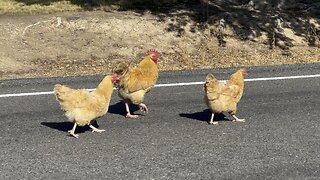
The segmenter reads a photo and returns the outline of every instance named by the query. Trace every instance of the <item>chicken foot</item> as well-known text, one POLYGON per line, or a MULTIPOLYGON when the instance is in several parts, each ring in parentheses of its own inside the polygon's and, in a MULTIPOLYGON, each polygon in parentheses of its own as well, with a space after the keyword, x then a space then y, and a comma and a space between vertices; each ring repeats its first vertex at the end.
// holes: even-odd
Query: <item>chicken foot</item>
POLYGON ((137 106, 139 106, 140 110, 146 112, 144 113, 148 113, 148 109, 146 105, 142 103, 141 103, 137 106))
POLYGON ((130 113, 129 104, 127 103, 125 103, 127 114, 126 113, 126 118, 136 118, 139 116, 137 115, 133 115, 130 113))
MULTIPOLYGON (((139 117, 139 115, 135 115, 130 113, 129 104, 127 103, 125 103, 127 113, 126 116, 128 118, 135 118, 139 117)), ((138 104, 138 105, 141 111, 145 111, 143 112, 148 113, 148 109, 146 105, 142 103, 138 104)))
POLYGON ((70 134, 72 136, 76 138, 80 137, 79 136, 78 134, 75 134, 75 132, 77 125, 75 122, 74 125, 72 129, 68 131, 70 134))
POLYGON ((96 132, 100 133, 106 131, 103 129, 99 129, 93 126, 94 125, 90 125, 88 126, 92 129, 92 133, 95 132, 96 132))
POLYGON ((209 124, 212 125, 217 125, 218 123, 219 122, 215 122, 213 121, 214 117, 214 113, 212 113, 211 118, 209 124))
POLYGON ((240 119, 234 115, 231 116, 234 118, 233 122, 245 122, 245 119, 240 119))

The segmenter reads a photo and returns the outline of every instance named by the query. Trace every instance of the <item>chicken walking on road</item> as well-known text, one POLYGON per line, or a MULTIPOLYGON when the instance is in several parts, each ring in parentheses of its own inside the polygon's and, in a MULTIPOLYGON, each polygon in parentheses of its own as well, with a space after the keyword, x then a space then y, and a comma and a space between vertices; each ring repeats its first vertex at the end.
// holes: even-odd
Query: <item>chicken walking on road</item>
POLYGON ((71 121, 75 123, 72 129, 68 131, 72 137, 78 138, 78 134, 75 134, 76 126, 82 126, 89 125, 93 132, 98 132, 100 133, 106 130, 96 128, 91 124, 92 120, 93 120, 106 114, 108 110, 111 97, 113 90, 113 84, 118 80, 117 73, 110 76, 106 76, 98 86, 95 91, 91 92, 84 89, 73 89, 69 87, 58 84, 54 85, 54 93, 58 102, 59 102, 61 108, 65 113, 66 117, 71 121))
POLYGON ((147 55, 137 66, 133 68, 129 67, 129 65, 125 63, 120 63, 114 68, 113 72, 119 75, 118 90, 119 88, 119 96, 124 100, 127 114, 126 113, 126 117, 131 118, 136 118, 139 116, 130 113, 129 104, 134 104, 139 106, 139 108, 147 113, 148 112, 148 108, 143 102, 145 94, 151 90, 157 81, 158 77, 158 71, 157 62, 159 57, 159 53, 155 50, 148 50, 147 55))
POLYGON ((244 88, 244 75, 246 75, 246 69, 241 69, 231 75, 229 80, 225 83, 221 83, 216 79, 214 75, 211 74, 207 75, 204 87, 205 94, 204 99, 207 105, 212 113, 211 118, 209 124, 215 125, 219 123, 213 121, 215 113, 227 112, 234 118, 233 122, 245 122, 245 119, 240 119, 236 116, 237 108, 237 104, 240 100, 242 96, 244 88))

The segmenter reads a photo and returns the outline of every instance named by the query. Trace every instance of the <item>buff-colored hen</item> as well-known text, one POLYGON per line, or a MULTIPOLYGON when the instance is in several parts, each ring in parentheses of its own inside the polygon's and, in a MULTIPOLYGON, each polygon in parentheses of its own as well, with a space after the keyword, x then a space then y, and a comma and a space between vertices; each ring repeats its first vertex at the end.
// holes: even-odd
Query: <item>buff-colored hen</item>
POLYGON ((211 74, 207 75, 206 80, 204 87, 205 94, 204 99, 207 105, 212 113, 211 118, 209 124, 216 124, 218 123, 213 121, 214 117, 214 113, 228 112, 234 119, 234 121, 240 122, 244 122, 246 119, 240 119, 236 117, 237 105, 241 98, 243 93, 244 85, 244 76, 246 73, 246 69, 241 69, 231 75, 229 80, 225 83, 221 83, 216 79, 214 75, 211 74))
POLYGON ((117 75, 113 74, 112 76, 106 76, 94 91, 90 92, 84 89, 73 89, 69 87, 58 84, 54 85, 54 93, 58 102, 59 102, 61 109, 65 111, 65 115, 70 121, 74 122, 74 126, 69 132, 71 136, 78 138, 78 134, 75 134, 76 126, 82 126, 89 125, 93 132, 101 132, 106 130, 96 128, 91 124, 92 120, 102 116, 107 113, 113 90, 113 85, 117 80, 117 75))

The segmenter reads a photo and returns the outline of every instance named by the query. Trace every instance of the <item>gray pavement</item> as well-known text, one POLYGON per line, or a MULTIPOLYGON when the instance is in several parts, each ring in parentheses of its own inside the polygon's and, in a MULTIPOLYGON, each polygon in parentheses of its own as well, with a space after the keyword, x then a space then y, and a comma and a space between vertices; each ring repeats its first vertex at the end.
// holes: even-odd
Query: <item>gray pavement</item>
MULTIPOLYGON (((320 88, 320 77, 315 78, 246 82, 244 95, 238 106, 238 116, 248 121, 244 123, 232 123, 228 114, 216 116, 220 124, 216 126, 208 125, 210 113, 203 101, 202 85, 167 87, 157 87, 146 95, 145 102, 149 108, 149 114, 133 120, 126 119, 124 105, 114 91, 108 114, 98 120, 99 128, 105 128, 106 132, 99 134, 91 133, 87 127, 76 129, 81 138, 77 139, 68 136, 67 130, 72 129, 72 124, 67 121, 53 95, 28 96, 0 98, 0 164, 0 179, 292 179, 320 179, 320 126, 319 122, 320 88)), ((103 76, 86 77, 6 80, 0 82, 0 94, 51 91, 54 84, 58 82, 77 88, 94 88, 103 76)), ((320 63, 309 65, 293 65, 261 67, 248 67, 248 78, 255 78, 320 74, 320 63)), ((161 72, 158 84, 169 83, 203 81, 208 72, 215 73, 219 79, 226 79, 236 69, 215 69, 207 70, 161 72)))

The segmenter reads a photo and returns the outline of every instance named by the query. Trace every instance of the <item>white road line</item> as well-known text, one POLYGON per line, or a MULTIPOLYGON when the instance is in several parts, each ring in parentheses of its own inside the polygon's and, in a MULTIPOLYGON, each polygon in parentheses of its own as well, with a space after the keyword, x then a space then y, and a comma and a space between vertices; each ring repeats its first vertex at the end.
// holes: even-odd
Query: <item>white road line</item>
POLYGON ((14 97, 29 96, 44 95, 53 94, 53 92, 35 92, 31 93, 24 93, 8 94, 4 94, 0 95, 0 98, 7 97, 14 97))
POLYGON ((316 74, 314 75, 307 75, 295 76, 291 76, 277 77, 261 78, 245 79, 246 82, 259 81, 265 81, 280 80, 298 79, 313 78, 320 77, 320 74, 316 74))
POLYGON ((178 86, 182 86, 197 85, 204 84, 204 82, 187 82, 185 83, 177 83, 163 84, 156 84, 155 87, 169 87, 178 86))
MULTIPOLYGON (((313 78, 320 77, 320 74, 316 74, 314 75, 310 75, 292 76, 277 77, 259 78, 245 79, 244 81, 246 82, 263 81, 285 80, 294 79, 298 79, 313 78)), ((0 98, 9 97, 15 97, 28 96, 45 95, 49 95, 54 93, 51 91, 47 91, 49 92, 39 92, 25 93, 7 94, 0 94, 0 98)), ((181 86, 200 85, 205 83, 203 82, 188 82, 184 83, 178 83, 160 84, 156 84, 155 87, 168 87, 181 86)), ((86 89, 90 91, 96 90, 94 89, 86 89)), ((227 80, 222 80, 219 82, 224 82, 227 80)))
MULTIPOLYGON (((296 79, 311 78, 320 77, 320 74, 316 74, 314 75, 310 75, 292 76, 276 77, 262 78, 258 78, 246 79, 243 81, 247 82, 262 81, 282 80, 296 79)), ((186 83, 178 83, 162 84, 158 84, 154 86, 156 87, 165 87, 180 86, 197 85, 204 84, 204 82, 188 82, 186 83)), ((226 82, 226 80, 222 80, 219 82, 226 82)))

